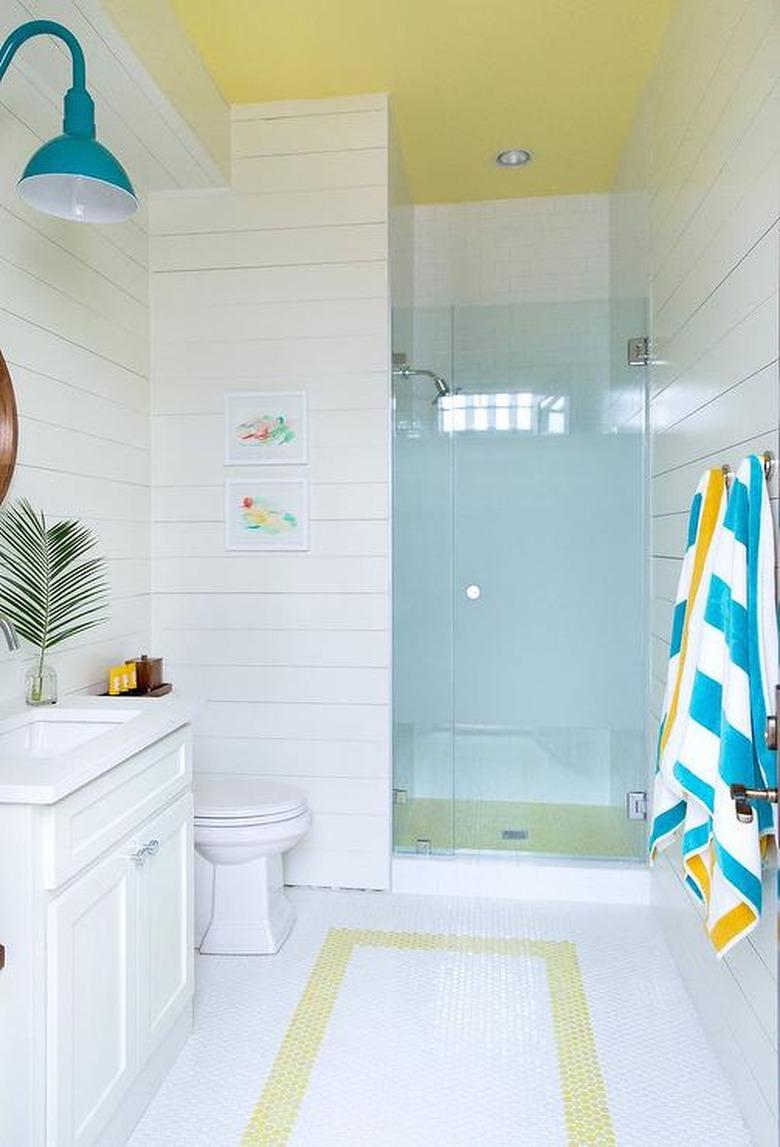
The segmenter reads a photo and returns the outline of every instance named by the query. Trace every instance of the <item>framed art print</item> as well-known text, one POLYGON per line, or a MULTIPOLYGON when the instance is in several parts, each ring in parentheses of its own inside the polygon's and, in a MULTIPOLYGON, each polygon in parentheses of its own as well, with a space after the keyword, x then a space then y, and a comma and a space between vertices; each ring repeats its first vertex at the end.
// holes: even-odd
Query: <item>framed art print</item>
POLYGON ((227 550, 259 552, 306 550, 309 544, 309 499, 308 480, 260 479, 230 479, 225 482, 225 546, 227 550))
POLYGON ((307 415, 305 394, 296 392, 238 392, 225 394, 225 465, 303 464, 307 462, 307 415))

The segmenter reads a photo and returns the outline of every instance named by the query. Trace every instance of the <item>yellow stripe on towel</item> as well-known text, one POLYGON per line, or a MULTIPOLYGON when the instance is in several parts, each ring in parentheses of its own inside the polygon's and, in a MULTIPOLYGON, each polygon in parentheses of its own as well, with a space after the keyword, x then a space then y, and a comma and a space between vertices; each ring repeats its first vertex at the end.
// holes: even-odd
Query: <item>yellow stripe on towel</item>
POLYGON ((718 953, 727 948, 736 937, 749 930, 757 919, 756 912, 744 902, 739 904, 725 915, 719 918, 709 934, 718 953))
POLYGON ((696 854, 684 860, 684 866, 687 872, 695 882, 701 893, 705 904, 709 904, 711 885, 711 881, 710 870, 700 854, 696 854))

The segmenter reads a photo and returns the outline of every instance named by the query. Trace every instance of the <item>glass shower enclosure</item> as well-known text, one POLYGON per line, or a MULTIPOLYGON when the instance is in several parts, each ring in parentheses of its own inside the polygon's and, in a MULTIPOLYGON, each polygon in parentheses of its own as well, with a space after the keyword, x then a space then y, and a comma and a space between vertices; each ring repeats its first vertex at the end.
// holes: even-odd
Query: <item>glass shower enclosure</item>
POLYGON ((640 795, 646 787, 644 614, 644 439, 641 426, 626 430, 617 425, 609 376, 610 308, 605 302, 415 309, 412 365, 446 378, 448 394, 428 376, 394 371, 394 847, 401 853, 522 852, 545 856, 632 859, 643 854, 645 834, 640 795))

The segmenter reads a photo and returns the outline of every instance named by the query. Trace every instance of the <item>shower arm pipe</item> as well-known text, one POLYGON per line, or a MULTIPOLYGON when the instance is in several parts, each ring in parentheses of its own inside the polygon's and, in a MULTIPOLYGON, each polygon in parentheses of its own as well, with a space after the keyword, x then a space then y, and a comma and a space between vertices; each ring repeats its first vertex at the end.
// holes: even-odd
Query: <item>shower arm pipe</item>
POLYGON ((0 80, 2 80, 19 48, 33 37, 40 35, 53 36, 63 41, 69 50, 72 64, 72 86, 65 94, 63 130, 65 134, 94 139, 95 133, 94 103, 86 88, 86 66, 83 51, 76 37, 68 28, 57 22, 49 20, 32 20, 21 25, 11 32, 0 48, 0 80))
POLYGON ((424 376, 435 380, 440 377, 430 370, 426 369, 417 369, 406 366, 395 367, 393 373, 397 376, 408 378, 414 376, 424 376))

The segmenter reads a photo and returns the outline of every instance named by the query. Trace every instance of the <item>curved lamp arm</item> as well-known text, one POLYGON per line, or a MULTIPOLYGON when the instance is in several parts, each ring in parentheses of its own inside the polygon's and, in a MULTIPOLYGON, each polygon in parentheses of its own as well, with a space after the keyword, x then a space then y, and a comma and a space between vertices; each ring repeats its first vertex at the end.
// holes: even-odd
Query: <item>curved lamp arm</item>
POLYGON ((86 88, 86 68, 84 55, 81 46, 72 32, 60 23, 48 20, 32 20, 21 25, 8 36, 0 48, 0 81, 3 78, 13 58, 20 47, 30 39, 38 35, 54 36, 62 40, 69 49, 72 60, 72 85, 65 96, 63 130, 66 134, 89 138, 95 138, 94 103, 86 88))

